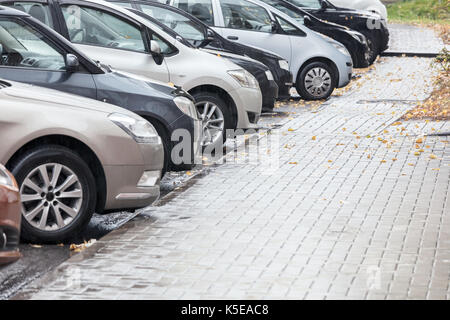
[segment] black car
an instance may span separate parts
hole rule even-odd
[[[335,6],[327,0],[286,0],[289,2],[299,7],[312,14],[318,18],[327,21],[335,23],[348,27],[365,35],[367,39],[370,51],[375,53],[375,55],[371,56],[371,60],[375,60],[377,56],[388,48],[389,38],[389,31],[387,27],[387,22],[377,14],[366,11],[362,11],[344,8],[340,8]]]
[[[185,32],[177,31],[180,35],[191,43],[194,47],[223,51],[239,55],[247,56],[264,64],[269,68],[278,87],[278,100],[284,100],[290,98],[289,92],[293,82],[291,73],[287,61],[275,54],[264,50],[234,42],[226,39],[220,35],[196,17],[181,9],[158,2],[149,0],[106,0],[121,6],[135,9],[149,15],[157,20],[161,23],[167,25],[166,16],[170,13],[184,18],[183,25],[185,28]],[[259,81],[262,76],[253,74]],[[268,108],[263,104],[263,110]],[[263,97],[264,100],[271,101],[267,98]],[[233,62],[243,67],[245,67],[234,61]],[[253,72],[247,69],[251,73]]]
[[[152,123],[162,138],[165,150],[165,157],[164,170],[185,170],[191,168],[194,161],[187,163],[176,165],[171,161],[171,151],[176,142],[171,141],[172,132],[177,129],[185,129],[191,133],[193,150],[198,150],[199,141],[194,141],[195,132],[201,132],[201,123],[197,118],[193,98],[187,93],[180,89],[157,83],[147,79],[112,70],[108,67],[95,62],[88,58],[74,47],[71,43],[44,24],[46,20],[42,19],[43,23],[23,11],[29,6],[29,11],[38,12],[40,7],[36,2],[28,3],[21,1],[19,5],[12,2],[0,1],[1,4],[10,6],[23,10],[16,10],[0,5],[0,78],[42,86],[114,104],[130,110],[142,116]],[[191,152],[193,161],[194,152]]]
[[[263,64],[259,62],[241,55],[237,55],[225,50],[205,50],[213,54],[218,55],[231,61],[237,65],[245,69],[253,75],[257,79],[262,95],[262,112],[269,112],[273,111],[275,102],[278,97],[278,87],[269,68]],[[187,46],[194,47],[191,43],[181,35],[175,32],[165,24],[145,13],[136,9],[129,9],[130,11],[156,24],[167,33],[182,42]],[[165,12],[167,13],[172,13],[172,9]],[[147,4],[143,4],[143,6],[147,6]],[[162,10],[166,10],[165,8],[161,8]]]
[[[351,30],[349,28],[333,23],[327,22],[317,18],[313,15],[284,0],[261,0],[286,14],[292,18],[304,24],[308,28],[325,35],[343,44],[348,50],[352,57],[354,67],[359,68],[368,67],[373,61],[374,52],[370,52],[367,41],[365,36],[359,32]]]

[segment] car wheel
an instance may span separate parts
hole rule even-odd
[[[96,189],[94,177],[90,169],[82,158],[76,153],[65,147],[54,145],[48,145],[35,148],[29,151],[12,164],[12,171],[19,185],[22,205],[22,228],[21,235],[23,239],[33,242],[51,243],[64,242],[79,235],[90,220],[95,210],[96,198]]]
[[[199,118],[202,122],[203,138],[201,144],[204,149],[208,146],[216,146],[226,141],[226,129],[232,128],[232,119],[230,110],[226,103],[218,95],[211,93],[198,93],[193,95],[196,102],[195,104]]]
[[[377,42],[372,35],[365,34],[367,41],[367,42],[369,49],[368,57],[367,58],[369,65],[372,65],[378,57],[379,51],[378,43]]]
[[[328,65],[322,62],[312,62],[304,67],[300,72],[297,80],[296,87],[299,94],[306,100],[319,100],[328,98],[332,93],[335,87],[336,80],[336,76],[334,70]]]

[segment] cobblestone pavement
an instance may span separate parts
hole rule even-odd
[[[383,58],[373,70],[323,105],[305,109],[301,103],[290,103],[288,116],[284,126],[268,135],[280,139],[269,150],[279,161],[276,171],[264,162],[257,166],[251,163],[228,163],[211,167],[210,172],[193,178],[189,185],[170,194],[156,207],[149,207],[145,212],[26,288],[15,298],[50,299],[197,299],[341,299],[450,299],[450,151],[449,138],[423,135],[450,129],[448,122],[424,122],[401,123],[397,120],[418,100],[426,99],[431,87],[429,77],[433,72],[429,59],[409,58]],[[265,145],[265,136],[261,136],[260,145]]]
[[[435,54],[440,52],[445,46],[441,38],[437,37],[435,31],[430,28],[425,28],[404,24],[389,24],[390,38],[389,47],[387,53],[393,52],[400,53],[430,54]],[[450,50],[449,46],[446,47]]]

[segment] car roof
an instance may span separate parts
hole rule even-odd
[[[28,16],[30,15],[22,11],[3,6],[0,5],[0,16]]]

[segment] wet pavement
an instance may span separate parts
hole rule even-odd
[[[398,123],[401,116],[430,93],[432,79],[424,79],[424,75],[435,74],[429,59],[411,58],[382,58],[373,70],[325,103],[304,107],[300,101],[282,107],[282,127],[271,131],[269,135],[276,135],[279,143],[270,150],[280,162],[274,170],[264,162],[256,164],[233,160],[192,178],[185,187],[177,188],[156,206],[147,208],[143,213],[25,288],[14,298],[49,299],[268,299],[450,299],[450,215],[450,145],[445,138],[426,135],[448,130],[449,122],[425,122]],[[416,146],[419,138],[423,140],[420,153]],[[264,134],[256,143],[265,143]],[[269,116],[267,126],[276,118]]]
[[[167,195],[158,205],[133,213],[120,213],[104,216],[95,215],[83,238],[102,238],[82,253],[72,255],[68,248],[56,246],[34,247],[22,245],[23,260],[0,270],[0,298],[8,298],[19,292],[18,298],[57,299],[101,298],[355,298],[449,298],[449,187],[449,146],[442,137],[426,137],[428,148],[421,158],[414,155],[414,138],[450,130],[449,122],[416,122],[403,123],[402,127],[393,126],[406,111],[427,96],[432,86],[430,60],[413,58],[382,58],[374,69],[326,102],[305,104],[300,100],[281,105],[273,113],[262,118],[261,125],[279,135],[281,161],[277,173],[270,175],[252,165],[232,164],[214,165],[182,174],[171,174],[162,185],[162,193]]]

